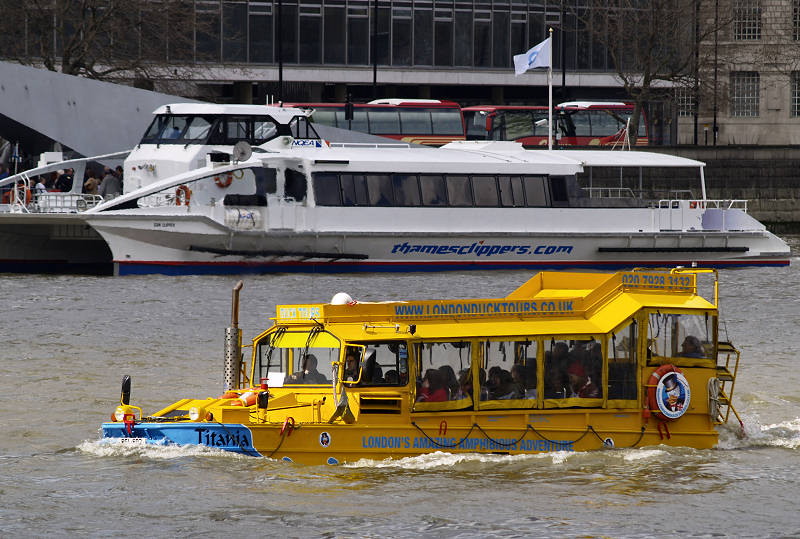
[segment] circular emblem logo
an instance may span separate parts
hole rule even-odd
[[[689,407],[691,395],[688,380],[681,374],[672,372],[663,376],[659,381],[656,390],[656,402],[661,413],[666,417],[670,419],[676,419],[682,416]]]
[[[331,441],[330,435],[326,432],[322,432],[319,437],[319,442],[321,446],[321,447],[325,448],[329,446]]]

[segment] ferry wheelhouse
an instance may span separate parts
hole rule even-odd
[[[218,397],[181,399],[148,416],[130,402],[131,381],[124,377],[121,403],[102,428],[103,436],[120,442],[201,445],[251,455],[315,464],[416,456],[433,451],[513,454],[669,445],[708,449],[718,442],[717,428],[736,412],[731,403],[740,354],[720,333],[716,270],[675,269],[602,273],[539,273],[504,298],[422,301],[358,302],[341,292],[329,303],[278,305],[273,326],[253,339],[251,360],[247,366],[240,359],[241,332],[238,327],[238,284],[234,291],[232,326],[226,330],[225,391]]]

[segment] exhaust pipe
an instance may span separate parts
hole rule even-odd
[[[225,347],[224,354],[225,356],[224,391],[239,389],[240,383],[241,361],[241,331],[238,326],[239,304],[239,293],[243,286],[241,279],[233,288],[231,324],[225,331]]]

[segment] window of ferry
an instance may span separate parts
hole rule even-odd
[[[361,174],[348,174],[342,173],[340,179],[343,202],[344,206],[361,206],[368,205],[369,201],[367,194],[367,186],[365,176]]]
[[[367,111],[364,109],[355,109],[353,113],[353,117],[352,121],[344,120],[344,123],[339,122],[339,127],[343,127],[348,129],[365,133],[369,133],[369,129],[367,115]],[[344,117],[344,113],[342,113],[342,118]]]
[[[663,363],[672,358],[692,358],[696,359],[711,358],[714,348],[713,317],[706,314],[701,315],[681,314],[663,314],[656,312],[649,315],[648,323],[649,347],[648,354],[654,363]]]
[[[608,399],[637,399],[637,382],[636,378],[638,334],[636,321],[630,321],[624,326],[613,332],[608,342],[607,356],[608,362]]]
[[[265,120],[255,119],[253,123],[253,143],[257,145],[261,144],[275,137],[277,133],[276,123],[272,120],[264,119]]]
[[[397,205],[402,206],[420,206],[420,195],[419,186],[416,175],[395,174],[393,177],[395,200]]]
[[[435,134],[444,135],[464,135],[464,124],[460,110],[456,109],[433,109],[431,113],[433,130]]]
[[[545,178],[540,176],[524,176],[523,178],[525,189],[525,194],[528,207],[543,207],[547,206],[547,196],[545,184]]]
[[[485,341],[484,346],[484,359],[483,366],[479,372],[479,379],[481,390],[481,401],[535,400],[537,397],[537,343],[533,341]]]
[[[601,342],[589,339],[553,339],[545,341],[544,378],[544,399],[593,398],[602,398],[602,367],[603,363]]]
[[[384,174],[371,174],[366,176],[370,206],[394,206],[394,198],[392,182],[392,176]]]
[[[183,140],[188,141],[204,141],[208,136],[210,132],[212,121],[202,117],[197,116],[192,118],[191,118],[183,134]]]
[[[485,207],[497,207],[499,204],[497,182],[495,176],[472,176],[472,184],[476,206]]]
[[[316,108],[313,113],[311,117],[311,122],[333,127],[337,127],[336,120],[336,113],[335,109],[329,108]]]
[[[367,386],[405,386],[408,382],[408,352],[406,343],[402,341],[391,341],[389,342],[369,342],[355,343],[365,346],[364,355],[360,360],[358,367],[360,368],[360,387]]]
[[[461,405],[468,406],[471,402],[472,381],[471,370],[471,344],[468,340],[454,342],[428,342],[417,344],[416,353],[417,368],[416,393],[416,403],[422,403],[461,401]]]
[[[470,180],[468,176],[448,175],[446,178],[447,185],[448,201],[450,206],[464,207],[465,206],[473,206],[473,202],[472,193],[470,187]]]
[[[340,344],[338,340],[329,333],[323,332],[314,334],[306,332],[274,332],[263,339],[257,344],[254,377],[253,383],[257,384],[263,379],[268,378],[270,387],[279,387],[285,384],[300,384],[307,385],[332,383],[333,371],[333,364],[339,361]]]
[[[340,195],[340,191],[338,177],[337,173],[313,172],[313,182],[315,201],[316,205],[321,206],[342,206],[342,201]]]
[[[240,140],[248,140],[248,128],[249,118],[231,117],[226,119],[225,123],[226,135],[226,140],[230,141],[234,143]]]
[[[426,206],[445,206],[447,203],[444,177],[441,175],[420,175],[420,183],[422,195],[422,203]]]
[[[430,112],[426,110],[406,109],[401,109],[400,112],[402,134],[432,134],[433,130]]]
[[[299,202],[305,200],[307,191],[306,177],[302,172],[292,169],[286,169],[284,174],[285,176],[285,185],[284,189],[285,197],[294,199],[294,200]]]
[[[498,181],[500,192],[501,204],[505,207],[524,207],[525,203],[522,179],[520,176],[499,176]]]

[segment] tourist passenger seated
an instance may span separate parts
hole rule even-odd
[[[345,369],[343,375],[343,381],[356,381],[358,378],[358,364],[359,352],[357,348],[349,347],[346,352]]]
[[[521,364],[517,364],[512,367],[511,373],[513,382],[520,396],[519,398],[535,399],[537,395],[536,388],[536,377],[535,362],[532,365],[527,367]]]
[[[440,371],[436,369],[428,369],[423,378],[416,402],[442,402],[448,400],[448,394],[444,384],[444,379]]]
[[[438,370],[440,371],[443,377],[445,386],[448,392],[449,400],[459,400],[464,398],[459,382],[452,367],[448,365],[442,365]]]
[[[329,382],[324,375],[317,370],[318,362],[317,358],[312,354],[308,354],[305,359],[303,368],[299,371],[287,377],[284,383],[289,384],[324,384]]]
[[[602,395],[598,387],[592,382],[590,377],[587,375],[583,366],[578,360],[569,365],[567,372],[569,383],[569,387],[571,391],[570,397],[577,398],[601,398]]]
[[[680,356],[694,358],[702,358],[706,357],[702,346],[697,337],[689,335],[684,340],[681,346],[681,351]]]
[[[391,369],[386,372],[384,376],[384,380],[386,384],[391,385],[399,385],[399,375],[397,370]]]
[[[566,399],[569,394],[567,390],[568,384],[568,380],[565,373],[557,362],[552,364],[546,364],[544,383],[544,398]]]

